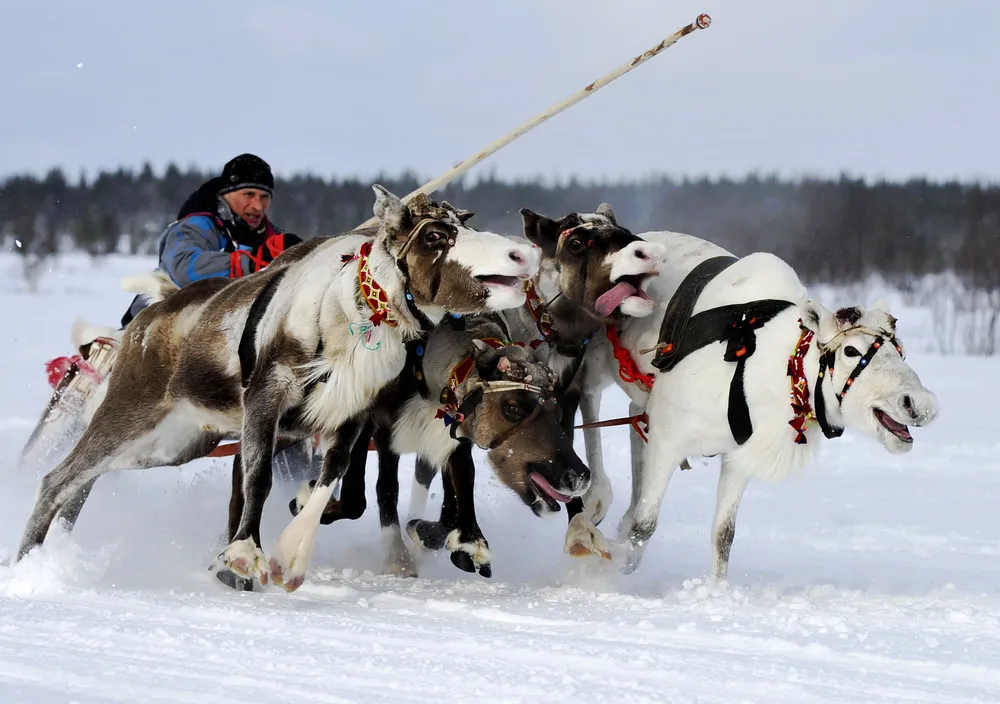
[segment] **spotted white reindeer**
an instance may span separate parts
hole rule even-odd
[[[726,579],[738,506],[750,478],[778,481],[808,465],[823,440],[839,437],[847,428],[863,433],[892,453],[909,452],[914,441],[907,427],[930,424],[938,412],[936,396],[924,386],[906,361],[896,333],[896,321],[883,301],[868,310],[856,305],[830,310],[810,298],[795,271],[777,256],[760,252],[740,258],[705,240],[679,233],[660,231],[641,233],[644,239],[662,244],[668,253],[648,291],[657,306],[653,316],[625,319],[615,339],[599,340],[589,352],[585,393],[599,398],[600,388],[612,378],[630,397],[630,413],[648,415],[648,445],[632,433],[632,499],[619,527],[619,538],[627,547],[625,572],[634,571],[656,526],[663,496],[674,471],[689,456],[722,456],[712,536],[714,578]],[[594,401],[583,406],[585,423],[598,420]]]
[[[133,289],[155,300],[128,325],[103,402],[68,457],[44,477],[18,552],[19,559],[43,541],[55,515],[98,476],[110,470],[183,464],[210,452],[223,438],[238,435],[242,440],[243,507],[238,528],[220,559],[229,570],[263,584],[270,579],[292,591],[302,584],[309,565],[320,515],[348,463],[348,455],[378,393],[399,375],[407,355],[407,342],[431,330],[450,314],[475,314],[523,305],[523,281],[537,273],[538,253],[497,234],[472,230],[464,224],[469,214],[419,195],[406,205],[380,185],[374,185],[377,227],[333,238],[309,240],[291,249],[261,272],[238,280],[208,279],[179,290],[163,277],[140,277]],[[271,460],[278,430],[288,438],[320,434],[326,451],[322,471],[312,498],[278,538],[269,562],[261,549],[260,519],[271,484]]]

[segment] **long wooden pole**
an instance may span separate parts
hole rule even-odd
[[[582,100],[626,73],[656,56],[685,36],[699,29],[705,29],[710,25],[711,19],[709,15],[702,13],[691,23],[680,29],[650,49],[598,79],[514,129],[471,157],[460,162],[444,173],[403,197],[402,202],[407,202],[419,193],[429,194],[440,188],[483,161],[500,149],[545,121]],[[375,225],[378,219],[373,217],[359,225],[357,229]]]

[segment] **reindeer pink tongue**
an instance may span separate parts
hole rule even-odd
[[[600,315],[607,317],[628,297],[635,296],[646,299],[649,296],[644,291],[636,289],[634,286],[626,281],[622,281],[617,284],[611,289],[600,296],[595,302],[595,308]]]
[[[573,498],[556,490],[542,475],[537,472],[532,472],[529,476],[536,485],[549,496],[555,500],[563,503],[567,503]]]

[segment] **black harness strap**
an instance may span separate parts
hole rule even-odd
[[[756,351],[756,331],[780,313],[793,305],[790,301],[775,299],[764,299],[742,303],[725,305],[703,311],[692,316],[691,312],[707,283],[739,259],[731,256],[719,256],[703,261],[686,276],[669,302],[661,327],[655,355],[651,364],[662,372],[669,371],[689,354],[711,343],[726,342],[724,360],[737,364],[729,387],[728,408],[728,420],[732,434],[740,446],[752,436],[753,428],[745,395],[744,374],[746,360]]]
[[[243,388],[247,387],[256,362],[255,338],[257,329],[262,318],[276,291],[278,285],[287,272],[287,269],[282,269],[266,284],[251,305],[238,347],[238,354],[241,370],[241,384]]]
[[[717,256],[701,262],[683,279],[669,302],[662,321],[658,340],[657,351],[651,364],[662,372],[671,370],[683,357],[680,351],[684,346],[684,340],[690,329],[691,313],[705,286],[720,273],[737,261],[735,256]]]

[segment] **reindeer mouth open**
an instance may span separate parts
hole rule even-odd
[[[538,472],[531,472],[529,476],[537,494],[547,505],[551,511],[556,512],[560,511],[559,503],[568,503],[573,497],[558,491]]]
[[[600,296],[595,302],[595,308],[601,316],[608,317],[617,309],[630,298],[637,298],[643,301],[648,301],[652,305],[652,299],[642,287],[647,280],[656,275],[655,271],[643,274],[630,274],[621,276],[612,282],[612,288]]]
[[[880,425],[897,438],[906,443],[912,443],[913,439],[906,425],[897,422],[886,413],[876,408],[872,412]]]
[[[474,278],[485,286],[513,287],[521,285],[523,279],[519,277],[506,275],[479,275]]]

